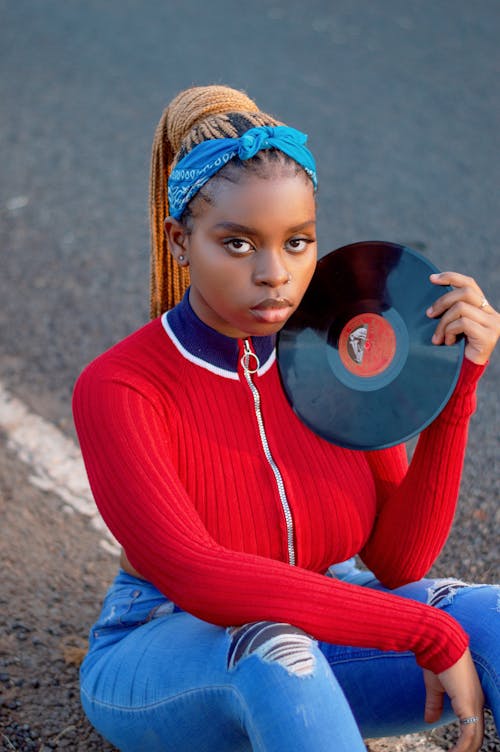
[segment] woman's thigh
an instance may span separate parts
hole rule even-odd
[[[422,671],[412,653],[399,653],[339,646],[320,643],[320,648],[327,659],[348,700],[364,736],[382,736],[407,733],[430,727],[423,721],[425,694]],[[498,586],[468,584],[454,579],[423,579],[389,592],[371,573],[359,571],[352,563],[346,563],[331,573],[347,581],[412,599],[445,610],[461,624],[469,635],[471,652],[485,693],[487,707],[492,709],[498,728],[500,724],[500,652],[497,647],[500,642],[500,590]],[[446,701],[444,713],[438,724],[446,723],[455,719],[448,701]]]
[[[251,748],[243,724],[241,700],[235,687],[224,681],[224,662],[227,651],[227,641],[224,629],[210,625],[184,613],[176,613],[137,627],[112,647],[105,649],[86,674],[82,672],[81,697],[87,715],[101,733],[120,749],[137,752],[163,750],[242,752],[249,752]]]
[[[500,587],[496,585],[468,583],[453,578],[425,579],[394,590],[396,594],[423,602],[432,607],[442,609],[459,622],[469,637],[469,646],[485,695],[486,707],[492,710],[498,728],[500,729]],[[384,589],[378,582],[375,587]]]
[[[488,585],[470,585],[463,587],[455,587],[451,583],[451,590],[447,592],[446,582],[435,591],[433,596],[442,599],[435,605],[445,610],[461,624],[469,636],[471,654],[477,670],[485,696],[485,705],[492,711],[497,730],[500,736],[500,586]]]
[[[411,733],[431,728],[424,720],[425,690],[422,671],[416,662],[413,653],[400,653],[332,645],[321,643],[319,645],[346,697],[363,737],[393,736]],[[452,721],[454,717],[448,702],[446,702],[443,715],[438,725]]]
[[[132,752],[168,750],[239,752],[250,752],[251,748],[241,722],[241,703],[236,689],[225,681],[225,665],[228,641],[225,629],[209,624],[177,609],[151,585],[122,574],[116,579],[105,600],[101,614],[90,635],[90,650],[81,667],[81,700],[87,716],[100,733],[120,749]]]

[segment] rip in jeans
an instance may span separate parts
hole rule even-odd
[[[468,583],[452,578],[436,579],[431,586],[427,590],[427,605],[434,606],[446,606],[451,604],[458,591],[467,588],[489,587],[486,585]]]
[[[228,670],[234,670],[239,662],[252,653],[268,663],[276,663],[282,666],[289,674],[302,677],[311,676],[314,671],[316,660],[312,651],[313,641],[303,630],[288,624],[261,621],[243,625],[239,627],[231,627],[226,631],[231,638],[228,656]]]

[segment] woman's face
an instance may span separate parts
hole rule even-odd
[[[171,218],[167,218],[165,225],[171,249],[177,260],[181,254],[189,265],[191,278],[190,305],[203,322],[227,336],[240,338],[267,335],[277,332],[298,306],[312,277],[317,259],[314,192],[311,182],[302,175],[284,176],[264,179],[253,175],[244,175],[238,184],[219,181],[215,191],[213,205],[202,201],[188,231],[185,227]]]

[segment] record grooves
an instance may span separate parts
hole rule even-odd
[[[278,335],[277,356],[279,371],[286,394],[297,415],[315,432],[330,442],[352,449],[380,449],[404,442],[421,431],[441,412],[452,393],[458,377],[463,357],[464,340],[452,346],[434,346],[431,341],[437,321],[426,317],[425,310],[441,295],[451,288],[436,287],[429,280],[429,275],[439,270],[419,253],[405,246],[388,242],[370,241],[347,245],[326,255],[319,261],[311,283],[299,307]]]

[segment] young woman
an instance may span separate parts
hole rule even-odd
[[[81,669],[82,702],[90,720],[118,749],[130,752],[165,750],[207,752],[266,751],[354,752],[365,749],[362,737],[412,732],[430,723],[461,719],[457,752],[480,750],[485,702],[500,722],[499,588],[469,585],[453,580],[422,580],[446,542],[457,500],[469,418],[474,410],[476,384],[499,336],[499,318],[474,280],[453,272],[434,275],[438,299],[426,315],[437,318],[435,345],[449,345],[462,333],[467,337],[464,363],[455,392],[440,416],[422,433],[409,468],[404,446],[372,452],[349,451],[323,441],[298,420],[283,394],[275,361],[275,335],[299,304],[316,266],[315,165],[304,135],[262,112],[241,92],[216,86],[190,89],[178,95],[162,114],[153,145],[151,196],[152,238],[152,321],[94,361],[79,378],[74,395],[74,416],[91,485],[103,518],[123,547],[121,568],[90,635],[90,649]],[[351,558],[358,553],[370,572],[357,570]],[[439,285],[453,285],[453,290],[439,297]]]

